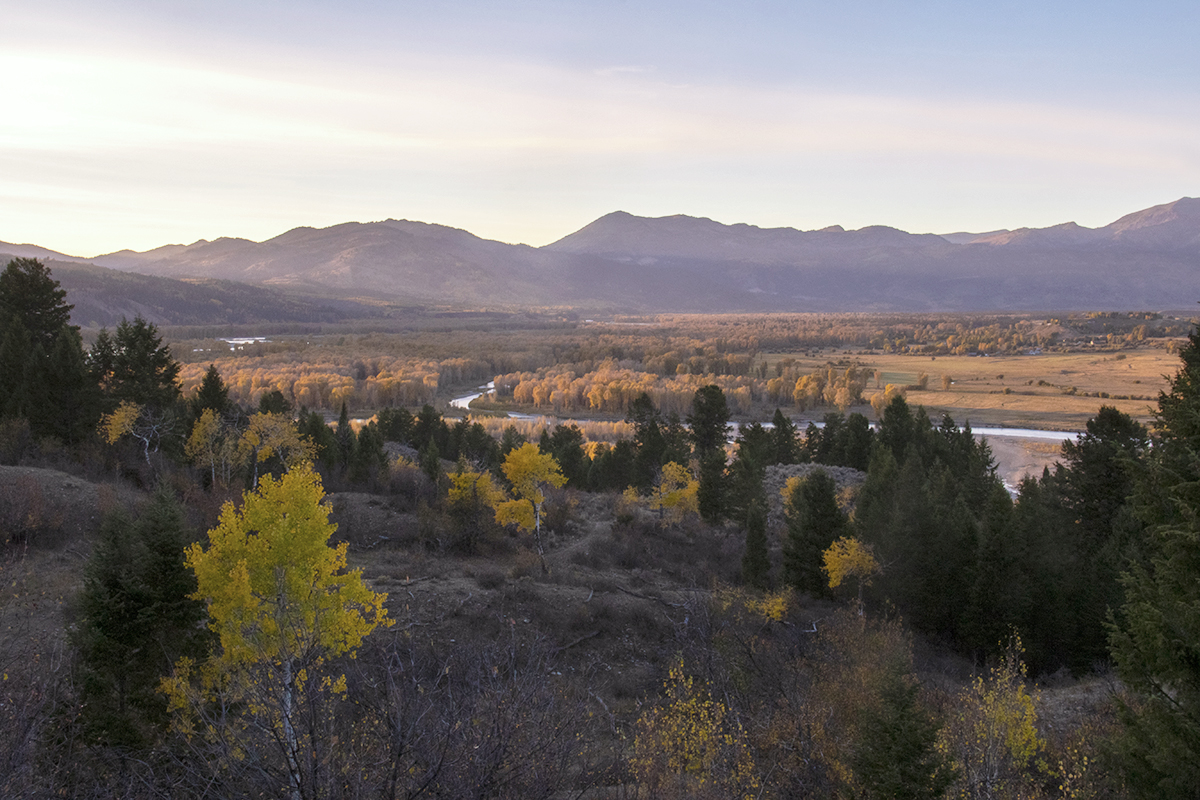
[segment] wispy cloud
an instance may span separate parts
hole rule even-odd
[[[854,223],[829,216],[856,203],[875,215],[864,196],[926,198],[928,214],[937,210],[937,193],[962,195],[959,186],[1011,198],[1063,191],[1070,182],[1127,184],[1134,173],[1146,188],[1200,182],[1200,110],[1192,104],[1161,104],[1153,113],[1115,103],[1022,102],[915,90],[903,94],[829,89],[815,80],[765,85],[713,79],[674,83],[653,66],[625,63],[599,68],[473,57],[468,53],[394,55],[383,70],[375,64],[307,57],[301,48],[264,57],[142,56],[75,47],[56,51],[44,44],[0,50],[4,116],[0,119],[1,237],[25,238],[82,252],[165,241],[226,234],[265,238],[287,224],[318,224],[403,214],[457,225],[508,240],[548,241],[612,208],[697,212],[761,224]],[[70,242],[50,210],[56,202],[75,216],[77,241]],[[952,218],[925,228],[968,227],[969,221]],[[995,219],[990,227],[1012,226],[1011,219]],[[136,227],[146,239],[124,238]]]

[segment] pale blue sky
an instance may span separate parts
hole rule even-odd
[[[681,213],[766,226],[891,225],[915,232],[1046,226],[1070,220],[1096,227],[1142,207],[1200,194],[1200,3],[991,3],[427,2],[98,2],[0,1],[0,241],[35,243],[81,256],[228,235],[261,240],[298,226],[403,217],[451,225],[503,241],[546,244],[615,209],[651,216]]]

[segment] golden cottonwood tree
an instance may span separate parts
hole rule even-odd
[[[197,543],[188,548],[185,559],[197,578],[196,598],[207,602],[210,629],[220,638],[218,650],[202,664],[182,659],[162,685],[182,729],[225,745],[230,759],[246,758],[251,752],[265,764],[269,750],[282,759],[278,772],[293,800],[318,794],[317,785],[328,772],[329,743],[321,735],[321,695],[345,693],[345,675],[333,675],[328,660],[353,651],[380,624],[390,624],[383,605],[387,595],[368,589],[358,570],[346,571],[346,543],[331,548],[327,541],[337,526],[329,521],[320,479],[306,464],[276,480],[265,476],[258,490],[245,493],[241,509],[226,503],[217,527],[209,532],[207,549]]]
[[[515,524],[522,529],[534,531],[537,550],[545,572],[544,550],[540,534],[541,511],[546,498],[543,490],[547,487],[560,488],[567,482],[553,456],[541,452],[537,446],[529,442],[510,452],[502,468],[517,498],[499,504],[496,508],[496,519],[499,524]]]

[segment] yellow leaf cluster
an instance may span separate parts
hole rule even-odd
[[[275,456],[279,457],[289,469],[303,463],[313,461],[317,450],[309,438],[299,434],[293,420],[281,414],[267,413],[257,413],[251,417],[248,425],[239,442],[239,456],[243,458],[254,457],[259,464]]]
[[[723,797],[755,797],[759,787],[752,756],[745,742],[745,735],[722,702],[713,699],[708,686],[685,673],[682,661],[677,661],[671,668],[664,686],[664,702],[658,707],[647,711],[639,718],[631,766],[640,783],[650,788],[652,796],[695,797],[714,792]]]
[[[987,678],[978,677],[958,694],[952,713],[939,735],[938,749],[954,760],[960,777],[951,791],[963,798],[978,797],[983,790],[997,797],[1021,796],[1037,784],[1047,769],[1040,759],[1045,749],[1045,742],[1038,730],[1035,698],[1027,691],[1020,639],[1014,636],[1002,661],[990,670]]]
[[[450,486],[448,492],[448,502],[452,505],[463,505],[472,506],[478,503],[496,509],[505,498],[503,491],[494,485],[490,473],[467,470],[459,470],[449,476],[450,480]]]
[[[99,425],[99,430],[102,436],[108,444],[114,444],[123,436],[131,432],[141,412],[141,405],[124,400],[114,411],[102,416]]]
[[[675,462],[669,462],[663,466],[649,497],[648,504],[650,509],[659,511],[660,515],[667,511],[665,522],[679,522],[689,513],[698,513],[698,494],[699,482],[693,478],[688,468]]]
[[[823,570],[829,577],[829,588],[836,588],[849,577],[857,578],[861,586],[869,583],[870,576],[879,572],[879,566],[873,555],[871,547],[852,537],[841,537],[830,546],[823,554]]]
[[[522,499],[509,500],[499,503],[496,507],[496,522],[501,525],[516,524],[521,530],[530,531],[535,529],[536,522],[535,509],[530,500]]]
[[[346,542],[331,548],[327,541],[337,527],[328,521],[329,508],[321,502],[324,496],[319,477],[306,465],[288,472],[281,479],[264,478],[258,491],[246,492],[241,509],[226,503],[218,524],[208,535],[208,548],[196,542],[186,551],[186,563],[196,573],[198,588],[193,597],[207,601],[211,628],[219,637],[221,653],[216,657],[230,666],[262,659],[279,659],[318,650],[333,657],[354,649],[376,626],[386,623],[385,594],[372,592],[363,581],[359,570],[346,571]]]

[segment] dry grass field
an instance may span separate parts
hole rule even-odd
[[[928,375],[926,390],[910,389],[906,397],[912,405],[923,405],[934,419],[947,412],[960,424],[968,421],[975,426],[1005,426],[1079,432],[1102,404],[1114,406],[1144,423],[1151,418],[1159,393],[1179,367],[1179,357],[1164,346],[1145,346],[1120,352],[1096,351],[1007,356],[936,356],[862,354],[849,350],[838,353],[771,355],[770,361],[790,357],[813,368],[841,359],[859,362],[868,369],[867,395],[889,383],[915,387],[922,373]],[[952,384],[943,390],[943,376],[950,376]],[[877,388],[874,371],[880,372]]]

